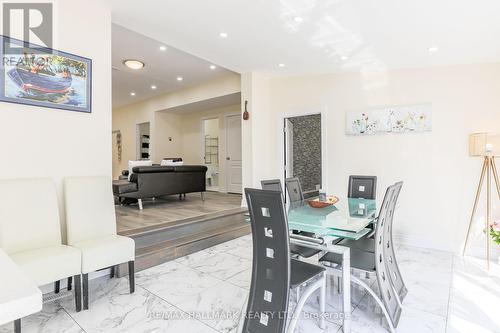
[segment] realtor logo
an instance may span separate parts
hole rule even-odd
[[[13,2],[7,3],[3,2],[3,35],[11,37],[26,42],[44,47],[52,48],[53,40],[53,3],[17,3]],[[20,52],[20,48],[13,45],[9,46],[11,52],[17,49]]]

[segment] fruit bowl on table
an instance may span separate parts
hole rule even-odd
[[[318,198],[309,200],[307,200],[307,204],[308,203],[310,207],[315,208],[323,208],[334,205],[335,204],[339,201],[339,198],[335,196],[328,196],[326,201],[319,201],[319,199]]]

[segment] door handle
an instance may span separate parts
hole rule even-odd
[[[226,160],[230,160],[230,157],[226,157]]]

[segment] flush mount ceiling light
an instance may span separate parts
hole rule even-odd
[[[154,90],[158,89],[157,88],[157,86],[155,85],[151,85],[151,89]]]
[[[135,96],[137,94],[135,92],[131,92],[130,94],[131,96]]]
[[[217,69],[216,68],[216,66],[214,65],[210,65],[210,69],[213,70]]]
[[[348,57],[347,56],[343,56],[342,55],[341,60],[344,61],[348,60]]]
[[[278,67],[282,68],[285,67],[285,64],[281,63],[277,65],[279,66]]]
[[[128,60],[124,60],[123,63],[124,65],[131,69],[138,70],[144,68],[145,64],[142,62],[138,60],[130,59],[126,59]]]
[[[224,32],[220,32],[222,33],[219,33],[219,36],[222,38],[227,38],[228,36],[228,34]]]
[[[183,81],[183,77],[179,76],[177,77],[177,81]]]
[[[167,47],[163,45],[162,45],[158,48],[162,51],[166,51],[167,49]]]
[[[433,47],[429,47],[428,50],[429,53],[434,53],[438,51],[440,49],[436,46],[431,46]]]
[[[298,16],[297,16],[293,18],[294,21],[298,23],[304,22],[303,21],[304,19],[302,17]]]

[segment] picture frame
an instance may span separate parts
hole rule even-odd
[[[387,133],[395,133],[428,132],[432,131],[432,104],[428,103],[426,104],[404,105],[399,106],[372,108],[363,110],[346,112],[346,118],[345,131],[346,135],[351,135],[360,136]]]
[[[9,37],[0,35],[0,53],[2,57],[2,62],[0,66],[0,102],[4,102],[87,113],[92,113],[92,60],[84,57],[23,41]]]

